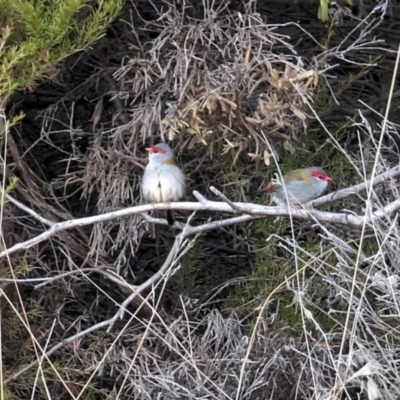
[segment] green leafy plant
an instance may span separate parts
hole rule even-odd
[[[27,0],[0,0],[0,8],[2,12],[0,19],[0,106],[4,107],[9,96],[19,88],[26,88],[31,89],[38,80],[54,76],[56,64],[73,53],[86,49],[97,40],[103,36],[107,27],[118,14],[122,8],[123,0],[100,0],[96,2],[90,2],[86,0],[56,0],[32,2]]]
[[[336,2],[335,1],[325,0],[320,0],[320,4],[318,10],[318,19],[319,19],[323,22],[325,22],[329,20],[329,6],[332,5],[336,4]],[[353,6],[353,0],[346,0],[346,3],[351,6],[352,4]]]

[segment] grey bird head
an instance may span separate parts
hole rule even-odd
[[[149,162],[153,162],[165,164],[174,164],[174,156],[173,151],[168,144],[164,143],[159,143],[155,145],[145,149],[149,154]]]

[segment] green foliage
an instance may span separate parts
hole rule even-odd
[[[1,192],[2,195],[0,197],[0,206],[2,206],[8,201],[5,196],[9,194],[14,190],[17,185],[19,180],[16,176],[12,176],[10,179],[8,184],[4,191]]]
[[[16,124],[23,118],[23,114],[6,116],[4,111],[9,97],[18,89],[26,89],[31,90],[40,80],[54,77],[58,63],[70,55],[86,49],[104,35],[106,29],[122,8],[123,0],[100,0],[96,1],[80,0],[0,0],[0,139],[4,139],[12,126]],[[14,340],[18,340],[25,329],[20,319],[14,314],[15,318],[8,318],[6,332],[10,347],[21,348],[19,364],[27,363],[31,360],[24,358],[24,354],[31,354],[32,340],[26,340],[22,348],[15,345]],[[43,309],[33,300],[25,302],[26,312],[29,320],[41,324],[43,317]],[[19,181],[15,176],[11,178],[2,192],[1,208],[7,200],[5,196],[13,190]],[[21,262],[14,267],[14,276],[25,276],[32,269],[26,262]],[[0,275],[10,277],[9,269],[2,265]],[[3,398],[13,398],[3,386],[1,392]],[[39,379],[39,387],[44,397],[46,392],[42,387]],[[9,284],[4,282],[3,289]]]
[[[121,10],[123,0],[103,0],[94,5],[86,0],[53,0],[45,1],[41,0],[33,2],[29,0],[0,0],[0,8],[2,12],[0,20],[0,106],[4,107],[8,97],[18,88],[31,88],[39,80],[52,75],[52,70],[59,61],[76,52],[86,49],[103,35],[107,27]]]
[[[14,400],[15,398],[13,394],[8,388],[2,387],[1,395],[3,400]]]
[[[194,243],[194,245],[189,252],[186,253],[182,259],[182,264],[184,267],[179,270],[174,276],[173,282],[177,284],[180,289],[185,291],[185,294],[193,298],[197,298],[201,296],[204,289],[202,287],[202,278],[199,282],[198,272],[207,272],[206,268],[200,268],[205,262],[205,255],[202,244],[201,240]]]
[[[28,264],[25,260],[21,260],[14,268],[14,274],[17,278],[21,277],[25,277],[31,273],[32,272],[32,268],[30,264]]]
[[[278,236],[284,238],[289,236],[289,222],[285,220],[274,222],[268,219],[253,222],[249,228],[252,232],[248,232],[250,245],[256,252],[256,257],[253,264],[251,276],[245,282],[238,285],[227,300],[227,307],[237,307],[246,304],[245,313],[258,310],[268,296],[276,290],[270,301],[266,310],[266,317],[274,316],[274,330],[289,326],[300,334],[302,330],[302,316],[300,310],[293,305],[294,300],[293,293],[286,289],[286,280],[294,278],[296,271],[301,270],[307,263],[307,258],[302,255],[298,255],[297,266],[295,257],[287,253],[281,248]],[[319,246],[318,240],[310,238],[306,241],[305,251],[312,255]],[[323,297],[323,287],[320,286],[319,295]]]
[[[318,10],[318,19],[319,19],[323,22],[325,22],[329,20],[329,8],[330,0],[320,0],[320,4]],[[353,0],[346,0],[346,3],[349,5],[353,5]]]
[[[326,22],[329,18],[328,8],[329,6],[329,1],[327,0],[320,0],[320,5],[318,9],[318,17],[322,22]]]

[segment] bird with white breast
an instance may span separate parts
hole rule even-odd
[[[159,143],[145,149],[149,154],[148,164],[145,169],[142,182],[142,192],[144,199],[152,203],[167,203],[177,201],[185,195],[185,177],[183,172],[175,163],[173,151],[167,143]],[[173,225],[174,221],[171,210],[167,210],[167,220],[169,225]]]
[[[272,195],[272,201],[278,205],[286,205],[289,200],[289,204],[303,204],[315,199],[323,193],[332,179],[321,167],[309,167],[307,168],[297,169],[290,172],[283,176],[283,179],[278,178],[260,190],[260,192],[270,192]]]

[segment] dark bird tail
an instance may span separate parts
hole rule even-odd
[[[252,189],[249,193],[250,195],[255,196],[266,194],[270,194],[275,192],[275,191],[279,189],[280,185],[277,185],[273,183],[269,183],[268,185],[260,187],[261,188],[255,189],[257,188]]]
[[[174,224],[174,220],[173,213],[171,210],[167,210],[167,214],[166,216],[168,224],[171,226]]]

